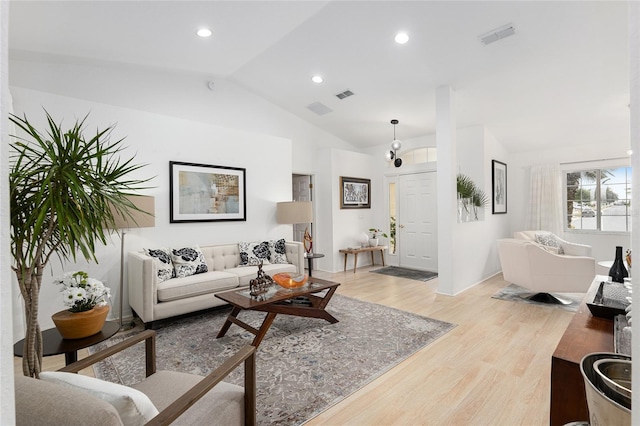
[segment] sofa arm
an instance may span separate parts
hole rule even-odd
[[[579,256],[592,257],[592,247],[589,245],[574,243],[564,240],[558,237],[556,238],[560,243],[564,251],[564,255],[575,256]]]
[[[292,241],[285,241],[285,247],[287,259],[290,263],[296,266],[298,275],[304,273],[304,250],[302,242]]]
[[[153,257],[147,255],[141,252],[129,252],[127,268],[128,274],[128,288],[129,304],[144,323],[154,321],[154,314],[153,310],[154,306],[157,302],[157,267]]]

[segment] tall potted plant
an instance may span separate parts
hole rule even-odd
[[[107,228],[115,228],[114,214],[130,216],[129,209],[139,210],[126,198],[150,179],[131,179],[126,176],[144,166],[133,164],[133,158],[121,159],[122,139],[112,143],[109,138],[113,126],[98,131],[91,137],[84,137],[84,124],[87,116],[77,121],[66,131],[46,111],[47,127],[44,133],[37,130],[26,117],[12,115],[8,118],[23,132],[10,146],[10,227],[13,264],[25,308],[26,324],[22,363],[24,375],[38,377],[41,370],[43,347],[42,336],[38,321],[38,304],[44,268],[54,254],[62,260],[75,260],[78,253],[86,259],[97,261],[94,252],[95,242],[107,243]]]

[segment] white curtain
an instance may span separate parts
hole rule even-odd
[[[558,234],[562,232],[563,228],[562,185],[561,173],[558,165],[543,165],[541,166],[531,166],[530,173],[530,198],[529,207],[527,213],[527,227],[531,230],[545,230]]]

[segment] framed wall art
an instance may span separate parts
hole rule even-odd
[[[212,221],[246,221],[246,170],[242,168],[178,162],[170,162],[170,223]]]
[[[370,208],[371,206],[370,196],[371,192],[371,180],[367,179],[347,177],[340,177],[340,193],[341,197],[340,204],[340,209]]]
[[[492,214],[503,214],[507,213],[507,166],[506,164],[496,160],[492,160]]]

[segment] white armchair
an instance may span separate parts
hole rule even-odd
[[[556,254],[546,250],[542,245],[528,239],[500,239],[498,243],[498,249],[504,280],[530,290],[533,294],[526,296],[532,300],[553,303],[562,303],[567,304],[571,302],[550,294],[556,292],[586,292],[595,277],[595,258],[583,255]],[[566,253],[578,252],[587,248],[591,250],[590,246],[575,247],[563,244]]]

